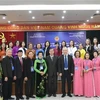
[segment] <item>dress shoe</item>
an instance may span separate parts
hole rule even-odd
[[[66,94],[64,94],[61,96],[62,98],[66,96]]]
[[[29,97],[26,97],[26,100],[29,100]]]
[[[70,94],[67,95],[70,97],[72,97],[72,95]]]
[[[49,94],[48,97],[51,97],[53,95]]]
[[[35,96],[30,96],[30,98],[35,98]]]
[[[24,99],[24,97],[20,97],[20,99]]]
[[[16,100],[19,100],[18,96],[17,98],[16,96]]]
[[[15,99],[11,97],[7,100],[13,100]]]
[[[54,97],[56,97],[56,94],[53,94]]]

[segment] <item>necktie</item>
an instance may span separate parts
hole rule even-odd
[[[52,62],[53,60],[53,55],[51,58]]]
[[[65,70],[68,69],[68,60],[65,54],[64,65]]]

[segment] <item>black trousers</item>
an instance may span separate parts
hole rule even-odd
[[[13,79],[12,78],[8,78],[8,81],[4,81],[3,79],[3,98],[5,99],[9,99],[11,97],[12,91],[12,83]]]
[[[15,93],[16,97],[22,97],[23,93],[23,78],[24,80],[23,74],[21,78],[17,78],[16,82],[15,83]]]
[[[67,70],[66,69],[62,75],[62,93],[65,94],[66,94],[66,85],[65,87],[66,83],[66,78],[67,80],[67,84],[68,90],[68,94],[70,94],[71,90],[71,73]]]
[[[0,97],[2,97],[2,79],[0,77]]]
[[[57,88],[57,76],[55,75],[51,76],[48,76],[48,94],[53,95],[51,94],[56,94]]]
[[[25,92],[26,96],[28,97],[33,95],[35,88],[35,72],[33,72],[32,71],[31,76],[32,77],[28,78],[28,81],[26,81],[26,84],[25,89],[26,87]]]

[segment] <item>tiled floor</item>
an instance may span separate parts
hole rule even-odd
[[[41,99],[37,99],[39,98],[31,99],[31,98],[28,100],[100,100],[100,96],[99,98],[95,97],[91,98],[79,97],[74,97],[74,96],[71,98],[67,96],[63,98],[61,98],[61,95],[57,95],[57,97],[48,97]],[[24,100],[26,100],[25,98]]]

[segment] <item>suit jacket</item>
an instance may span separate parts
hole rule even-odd
[[[48,68],[48,72],[47,70],[48,76],[50,76],[57,75],[58,63],[58,57],[56,56],[53,57],[53,62],[52,60],[50,56],[50,55],[46,57],[47,66]]]
[[[94,49],[92,45],[88,47],[87,52],[89,52],[90,56],[91,61],[93,58],[93,53]],[[86,52],[86,45],[84,48]]]
[[[58,64],[58,72],[64,74],[64,55],[62,55],[59,57]],[[72,56],[68,55],[68,70],[69,72],[74,74],[74,62]]]
[[[21,65],[19,57],[17,57],[16,59],[15,57],[15,61],[14,59],[15,63],[16,75],[17,78],[21,78],[24,71],[21,71],[24,69],[25,64],[23,63],[25,63],[25,59],[23,58],[22,57],[23,65],[24,66]],[[23,69],[22,68],[23,66]]]
[[[48,47],[46,52],[46,56],[49,56],[49,53],[50,47]],[[44,53],[46,48],[45,47],[44,48],[43,47]]]
[[[31,78],[31,71],[32,63],[30,58],[28,58],[25,60],[24,73],[25,77]],[[34,63],[35,59],[33,59],[33,65],[34,67]],[[34,77],[34,76],[33,75],[33,77]]]
[[[15,76],[16,69],[15,68],[14,59],[11,57],[6,56],[2,61],[2,66],[3,72],[3,76],[6,77],[13,78],[11,77]],[[14,71],[12,71],[12,68],[11,59],[14,67]]]

